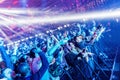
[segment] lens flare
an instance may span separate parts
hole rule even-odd
[[[4,2],[6,0],[0,0],[0,4]]]

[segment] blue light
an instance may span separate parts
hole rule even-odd
[[[27,6],[27,4],[28,0],[18,0],[20,1],[20,5],[22,8],[26,8]]]

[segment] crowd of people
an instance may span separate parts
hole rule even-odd
[[[25,41],[12,45],[4,47],[4,42],[2,38],[0,38],[0,80],[60,80],[66,70],[70,69],[74,69],[73,72],[74,70],[72,77],[73,80],[79,80],[80,78],[83,80],[91,80],[93,75],[94,68],[95,66],[94,65],[93,56],[99,54],[99,52],[96,52],[95,44],[99,39],[102,33],[104,32],[105,28],[101,25],[95,26],[91,25],[92,27],[90,28],[85,24],[76,23],[72,25],[69,25],[73,27],[65,27],[64,29],[56,30],[57,31],[47,33],[47,36],[45,35],[42,36],[42,38],[38,36],[38,37]],[[67,77],[65,77],[66,79],[64,80],[67,80]],[[86,66],[87,63],[87,68]]]

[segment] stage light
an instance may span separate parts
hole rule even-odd
[[[40,36],[41,36],[41,33],[37,34]]]
[[[64,25],[64,27],[67,27],[67,25]]]
[[[45,16],[37,16],[29,17],[31,16],[26,16],[19,18],[15,17],[17,18],[14,18],[11,20],[8,18],[1,16],[1,19],[5,20],[7,22],[4,22],[1,20],[0,24],[4,24],[3,23],[7,25],[15,24],[18,25],[31,25],[43,23],[45,24],[50,23],[58,23],[65,22],[76,21],[80,21],[84,19],[88,20],[93,19],[105,19],[112,18],[116,18],[120,17],[120,10],[118,9],[119,10],[114,10],[108,11],[110,10],[96,12],[82,13],[78,14],[74,13],[76,14],[70,13],[68,14],[64,13],[56,16],[57,15],[52,15],[51,17],[51,14],[47,15],[42,14]],[[28,13],[22,11],[26,11],[25,10],[21,10],[21,12],[19,12],[19,8],[18,10],[14,10],[14,13],[12,15],[16,14],[17,13],[21,13],[23,12],[23,14],[28,15]],[[39,14],[36,12],[40,12],[36,10],[35,11],[34,13],[33,10],[31,11],[35,14],[33,15]],[[5,11],[3,10],[4,12],[7,11],[5,12],[9,13],[10,10],[6,11],[6,9]],[[70,26],[69,24],[66,26]],[[0,12],[2,12],[1,9]]]
[[[29,39],[32,39],[34,37],[30,36]]]
[[[37,33],[35,36],[36,37],[38,37]]]
[[[28,40],[28,38],[25,39]]]
[[[19,43],[21,41],[19,40],[16,42]]]
[[[49,33],[49,31],[46,31],[46,33]]]
[[[35,9],[30,8],[32,9],[28,9],[16,8],[7,9],[5,8],[0,8],[0,13],[4,13],[5,15],[5,13],[14,14],[25,14],[29,12],[34,13],[40,13],[40,11],[38,11],[38,10],[34,8]],[[34,11],[36,12],[33,12]]]
[[[67,24],[68,28],[70,25],[71,24]]]
[[[53,31],[54,30],[50,30],[51,34]]]
[[[62,29],[60,28],[62,27],[58,27],[58,30]]]
[[[24,39],[20,40],[22,41],[26,40]]]

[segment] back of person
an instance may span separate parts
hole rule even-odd
[[[74,60],[76,56],[77,55],[73,53],[69,53],[65,55],[65,58],[68,65],[72,67],[74,66]]]

